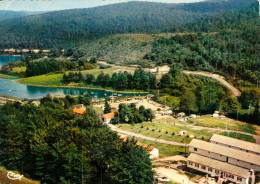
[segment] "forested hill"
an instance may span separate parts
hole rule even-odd
[[[12,11],[0,10],[0,21],[6,20],[9,19],[18,18],[26,16],[40,14],[45,12],[36,12],[20,11]]]
[[[233,10],[229,12],[223,14],[219,16],[203,17],[185,26],[181,29],[182,31],[195,32],[217,32],[225,30],[238,30],[251,29],[252,27],[257,28],[258,28],[259,22],[259,7],[257,1],[250,6],[239,10]]]
[[[250,5],[257,0],[227,0],[229,1],[211,2],[209,1],[197,3],[181,4],[171,4],[144,2],[134,2],[122,3],[87,9],[76,9],[51,12],[39,15],[28,16],[5,20],[0,22],[0,47],[5,48],[11,47],[20,48],[26,48],[30,47],[37,48],[42,48],[63,47],[67,45],[77,45],[80,41],[84,41],[92,37],[121,33],[146,33],[169,32],[178,32],[179,28],[187,23],[194,21],[199,18],[216,14],[220,12],[236,9]]]
[[[175,36],[171,38],[160,38],[154,42],[150,53],[148,53],[143,57],[150,62],[157,62],[157,65],[168,64],[177,64],[185,68],[195,70],[206,70],[212,72],[219,72],[238,84],[242,82],[240,79],[251,82],[256,85],[260,78],[260,74],[259,70],[260,66],[259,53],[259,28],[258,7],[258,3],[254,3],[252,6],[244,8],[239,11],[236,10],[213,17],[202,19],[182,29],[183,31],[192,32],[196,32],[191,34],[187,34],[180,36]]]

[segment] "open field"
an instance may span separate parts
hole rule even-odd
[[[18,81],[18,82],[26,84],[34,85],[38,85],[53,86],[51,85],[56,86],[61,86],[62,84],[62,78],[63,74],[44,74],[46,75],[41,75],[32,77],[24,78]]]
[[[151,122],[144,122],[142,123],[133,125],[127,124],[122,124],[114,125],[120,129],[131,132],[144,135],[145,136],[150,137],[171,141],[183,143],[187,143],[187,144],[193,139],[185,135],[181,136],[178,135],[179,131],[184,130],[186,130],[188,135],[193,135],[195,138],[200,139],[208,140],[214,133],[220,133],[217,131],[202,130],[198,131],[191,128],[185,127],[176,126],[168,124],[159,123]]]
[[[0,167],[0,183],[3,184],[38,184],[41,182],[31,180],[24,177],[23,176],[21,180],[11,180],[7,177],[7,173],[10,172],[5,169],[6,168]],[[18,172],[12,171],[13,173],[18,174]]]
[[[181,146],[177,146],[169,145],[161,143],[151,141],[142,139],[137,139],[137,141],[145,145],[148,145],[153,146],[158,149],[159,149],[159,154],[160,158],[168,157],[169,156],[180,155],[185,154],[185,147]],[[186,148],[187,153],[188,152],[188,148]]]
[[[14,79],[19,77],[15,75],[4,74],[0,73],[0,78],[9,79]]]
[[[189,119],[191,120],[186,122],[193,124],[192,125],[207,127],[214,128],[219,128],[223,129],[239,131],[255,134],[255,128],[250,124],[242,122],[230,118],[224,117],[226,118],[214,118],[210,116],[212,115],[205,115],[197,118],[191,119]]]

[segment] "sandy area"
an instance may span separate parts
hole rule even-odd
[[[167,177],[172,181],[179,183],[186,184],[195,184],[194,182],[190,181],[190,178],[189,180],[188,176],[180,174],[179,171],[172,169],[165,168],[163,167],[158,167],[160,168],[155,168],[154,170],[162,174]]]

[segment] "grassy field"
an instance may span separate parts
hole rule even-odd
[[[92,74],[96,77],[97,77],[99,73],[104,72],[102,73],[109,74],[111,77],[113,73],[116,72],[117,69],[113,67],[105,69],[99,69],[85,70],[80,72],[84,75],[87,74]]]
[[[223,132],[219,134],[222,135],[230,137],[235,138],[242,140],[251,142],[255,143],[257,141],[251,136],[242,134],[230,132]]]
[[[176,126],[168,124],[160,123],[148,122],[144,122],[142,123],[133,125],[127,124],[122,124],[116,125],[118,128],[132,132],[144,135],[150,137],[152,137],[165,140],[177,142],[186,143],[188,144],[191,140],[192,139],[187,136],[180,136],[178,135],[179,131],[184,130],[188,131],[188,135],[193,135],[195,138],[208,140],[214,133],[218,133],[218,131],[214,131],[202,130],[199,131],[191,128],[185,127]]]
[[[0,78],[9,79],[14,79],[19,77],[17,75],[13,75],[5,74],[0,73]]]
[[[142,139],[137,139],[137,141],[145,145],[148,145],[156,147],[158,150],[159,148],[159,154],[160,158],[171,156],[185,154],[185,148],[182,146],[176,146],[170,145],[159,143],[152,141],[150,141]],[[188,148],[186,148],[187,153],[188,152]]]
[[[189,119],[191,120],[186,122],[190,123],[194,125],[207,127],[216,128],[226,129],[227,128],[229,130],[235,130],[255,134],[255,130],[251,124],[245,123],[229,118],[214,118],[210,116],[212,115],[205,115],[198,118],[193,119]]]
[[[19,82],[26,84],[34,85],[38,85],[53,86],[51,85],[55,86],[59,86],[63,85],[62,82],[62,78],[63,74],[46,74],[44,75],[36,76],[32,77],[24,78],[18,81]]]
[[[7,178],[7,174],[8,172],[5,168],[1,167],[0,167],[0,183],[3,184],[40,184],[40,182],[31,180],[24,177],[23,176],[21,180],[11,180]],[[17,174],[18,174],[18,172],[12,171],[13,172]]]

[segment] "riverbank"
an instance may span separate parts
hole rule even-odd
[[[101,90],[110,92],[121,93],[128,93],[145,94],[149,94],[149,92],[142,91],[138,90],[132,90],[122,91],[114,90],[110,88],[104,88],[96,86],[85,86],[69,85],[45,85],[35,84],[31,84],[23,82],[21,81],[24,79],[21,79],[16,81],[17,83],[26,85],[30,86],[47,87],[64,88],[73,88],[86,89]]]
[[[0,78],[5,79],[16,79],[20,77],[14,75],[4,74],[0,73]]]

